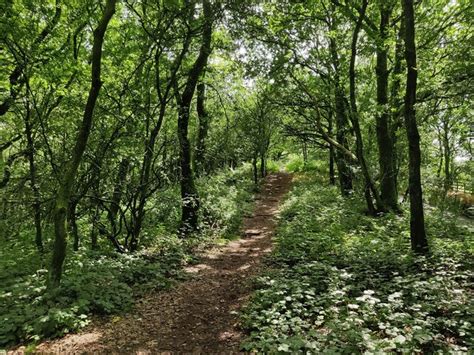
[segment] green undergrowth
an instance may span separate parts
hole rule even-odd
[[[136,297],[148,291],[166,289],[182,276],[180,270],[183,265],[194,260],[196,251],[210,244],[235,238],[244,214],[251,210],[254,188],[252,181],[250,166],[246,165],[236,170],[225,170],[211,177],[202,177],[197,183],[201,198],[201,214],[200,233],[185,241],[176,236],[175,231],[179,221],[179,187],[172,186],[158,194],[147,207],[147,217],[143,230],[141,251],[134,254],[120,254],[113,251],[107,240],[100,240],[100,251],[91,251],[86,240],[76,253],[69,247],[61,287],[53,294],[46,292],[47,267],[50,257],[52,235],[46,236],[46,251],[42,259],[32,245],[33,231],[21,231],[21,237],[8,242],[0,240],[0,348],[26,342],[31,343],[49,337],[56,337],[76,330],[88,324],[92,315],[105,315],[121,313],[130,309]],[[81,235],[86,237],[90,228],[85,221],[79,221]]]
[[[426,221],[432,252],[428,257],[415,256],[410,252],[408,212],[400,216],[390,214],[377,218],[365,216],[363,203],[356,198],[342,199],[336,187],[328,187],[318,179],[301,175],[284,204],[277,236],[277,245],[270,259],[269,272],[256,280],[257,290],[242,315],[243,325],[249,335],[242,345],[243,350],[273,353],[301,352],[320,353],[374,353],[397,352],[402,353],[467,352],[473,349],[473,259],[474,246],[471,234],[454,221],[442,219],[435,213],[427,216]]]
[[[317,172],[324,173],[327,169],[326,165],[327,165],[324,161],[317,159],[309,159],[305,161],[301,156],[291,154],[287,159],[285,166],[285,170],[291,173],[313,172]]]

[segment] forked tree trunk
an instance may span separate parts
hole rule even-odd
[[[421,162],[420,137],[418,131],[414,106],[416,102],[417,76],[417,65],[415,39],[415,25],[413,0],[402,0],[403,12],[405,24],[405,56],[407,67],[407,74],[404,116],[408,142],[409,162],[409,183],[410,205],[410,227],[411,245],[414,252],[421,253],[426,253],[429,249],[425,230],[424,219],[424,213],[420,170]]]
[[[91,80],[91,85],[81,124],[78,133],[76,137],[71,159],[65,168],[64,173],[60,180],[60,185],[57,194],[53,213],[55,238],[48,288],[53,289],[59,286],[62,274],[63,265],[66,254],[66,217],[68,206],[70,201],[72,188],[75,182],[78,169],[90,134],[93,117],[94,108],[102,85],[101,78],[101,67],[102,47],[105,33],[110,20],[115,12],[116,0],[107,0],[102,17],[97,27],[94,31],[93,36]]]

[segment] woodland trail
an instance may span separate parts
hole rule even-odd
[[[260,272],[263,257],[272,250],[272,238],[276,225],[276,218],[280,201],[289,190],[291,183],[291,175],[284,173],[274,173],[266,178],[261,191],[257,198],[253,216],[244,218],[241,239],[229,242],[226,246],[210,250],[202,256],[199,264],[186,268],[186,272],[193,274],[190,279],[179,284],[168,291],[153,293],[138,301],[133,310],[122,318],[94,325],[79,334],[69,335],[61,339],[43,343],[36,348],[37,352],[56,353],[90,353],[94,352],[121,353],[154,353],[158,352],[203,353],[230,353],[239,351],[239,344],[243,336],[239,328],[239,317],[237,312],[248,299],[252,291],[249,280]]]

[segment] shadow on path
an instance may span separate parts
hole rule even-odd
[[[259,273],[263,256],[272,250],[272,238],[276,225],[276,217],[280,201],[290,188],[291,175],[283,173],[276,173],[268,176],[257,199],[253,215],[244,219],[242,229],[242,238],[229,243],[224,247],[212,249],[203,255],[200,264],[188,267],[184,270],[194,276],[166,292],[153,293],[139,300],[133,310],[118,321],[95,325],[88,330],[78,334],[70,335],[58,340],[44,343],[36,349],[41,352],[71,353],[96,352],[129,353],[183,352],[188,353],[192,352],[201,353],[238,352],[242,336],[238,326],[238,311],[251,294],[250,279]]]

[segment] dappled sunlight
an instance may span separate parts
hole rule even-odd
[[[199,265],[194,265],[185,267],[184,270],[189,273],[195,273],[199,272],[203,270],[208,270],[213,268],[206,264],[197,264]]]

